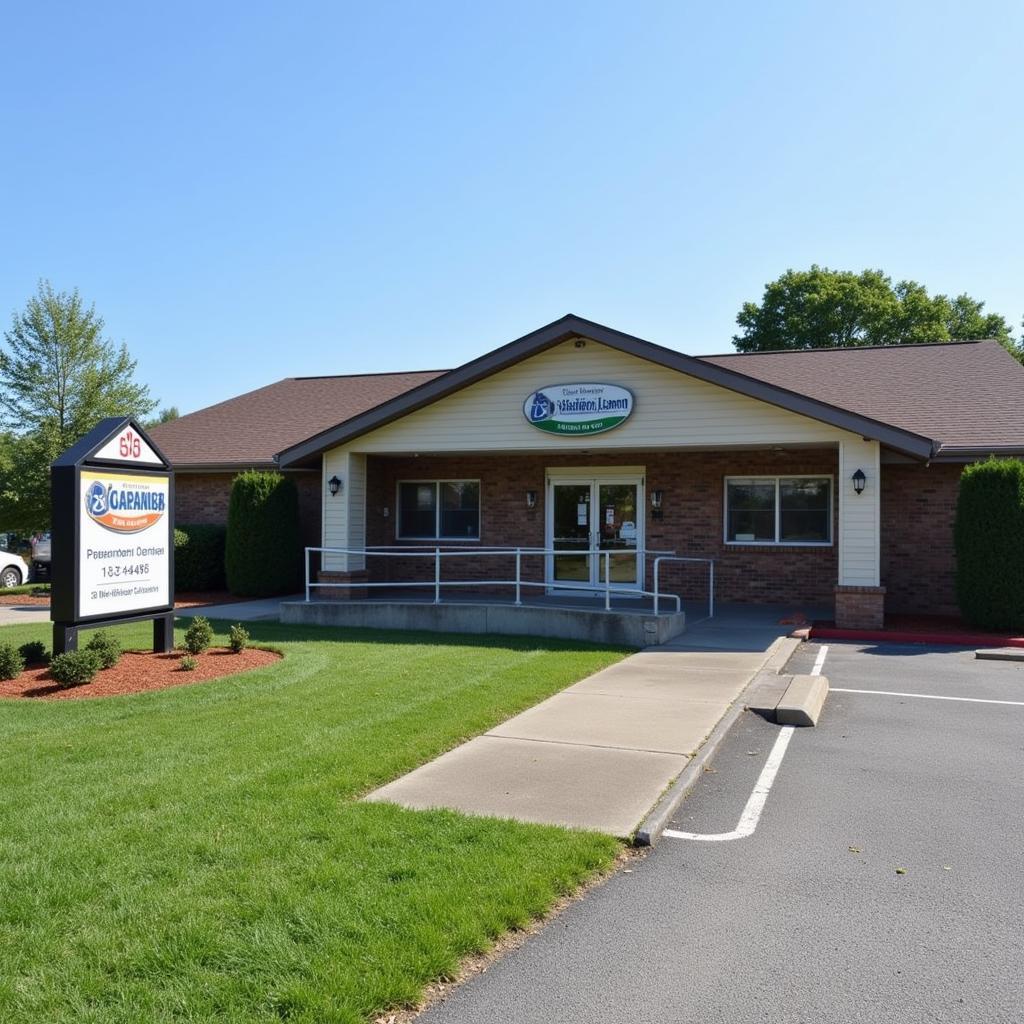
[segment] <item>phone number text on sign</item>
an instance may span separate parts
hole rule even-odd
[[[79,578],[79,615],[83,618],[100,615],[130,614],[169,604],[169,560],[172,555],[169,509],[170,491],[168,478],[115,471],[83,470],[81,474],[78,513],[80,520]]]

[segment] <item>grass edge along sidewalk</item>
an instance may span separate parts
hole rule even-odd
[[[253,640],[283,649],[284,661],[250,673],[128,697],[59,702],[5,701],[0,706],[0,755],[6,791],[0,807],[0,1018],[30,1024],[120,1024],[127,1021],[256,1022],[280,1020],[348,1024],[370,1020],[388,1007],[416,1004],[426,983],[455,974],[462,957],[484,950],[505,931],[527,925],[568,892],[611,865],[622,847],[606,835],[356,802],[360,795],[625,655],[622,650],[522,638],[444,637],[252,623]],[[0,641],[46,639],[46,625],[0,628]],[[135,626],[119,630],[124,646],[144,647],[149,629]]]

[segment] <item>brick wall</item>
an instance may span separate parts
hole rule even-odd
[[[231,487],[235,473],[176,473],[175,478],[175,515],[177,523],[194,524],[226,524]],[[300,521],[302,526],[304,543],[311,546],[320,546],[320,531],[321,509],[319,473],[295,473],[294,477],[298,493]]]
[[[481,456],[398,458],[372,457],[368,458],[367,545],[401,545],[395,536],[397,480],[461,478],[481,480],[481,542],[466,547],[517,545],[543,547],[545,542],[545,468],[565,466],[645,465],[648,496],[652,488],[664,491],[663,519],[653,520],[648,501],[646,510],[646,546],[716,560],[716,600],[792,604],[795,610],[814,604],[831,606],[837,574],[836,547],[769,547],[724,545],[723,538],[723,483],[725,475],[792,474],[836,474],[838,457],[834,449],[781,452],[682,453],[618,452],[609,457],[571,455]],[[512,575],[512,559],[466,558],[444,562],[444,578],[483,579]],[[433,566],[426,560],[371,559],[368,567],[374,579],[432,579]],[[665,566],[664,587],[697,599],[706,597],[706,570],[702,567]],[[523,563],[533,579],[543,580],[543,560],[538,557]],[[529,512],[524,501],[527,489],[537,491],[537,507]]]
[[[959,481],[963,467],[959,465],[886,465],[882,467],[881,506],[881,582],[886,588],[886,610],[891,613],[958,615],[954,589],[955,564],[953,526]]]

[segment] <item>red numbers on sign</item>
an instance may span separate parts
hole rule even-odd
[[[130,429],[121,435],[119,441],[119,445],[120,455],[124,458],[139,458],[141,455],[141,441]]]

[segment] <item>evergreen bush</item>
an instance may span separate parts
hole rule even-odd
[[[99,657],[102,669],[109,669],[116,665],[122,653],[122,647],[115,637],[105,630],[98,630],[89,640],[85,646],[85,650],[94,651]]]
[[[226,588],[225,569],[225,547],[227,531],[225,526],[214,524],[182,524],[174,530],[175,591],[180,592],[221,590]]]
[[[263,597],[291,593],[300,589],[303,576],[302,549],[297,490],[293,481],[278,473],[249,471],[238,475],[233,482],[229,505],[225,559],[227,585],[232,594],[248,597]]]
[[[249,645],[250,636],[249,632],[239,623],[231,627],[229,635],[229,646],[232,652],[237,654],[242,652]]]
[[[10,643],[1,643],[0,648],[0,680],[12,680],[17,678],[24,669],[25,663],[19,649]]]
[[[198,655],[210,647],[214,635],[212,627],[207,619],[202,616],[195,616],[192,622],[186,631],[184,641],[185,648],[191,655]]]
[[[61,688],[68,688],[86,684],[92,680],[101,669],[101,661],[99,653],[95,650],[81,649],[56,655],[51,659],[50,674]]]
[[[962,615],[972,625],[997,630],[1024,630],[1024,462],[1014,459],[991,459],[967,467],[961,476],[954,529],[956,557],[956,596]]]
[[[23,660],[26,664],[39,664],[48,662],[49,656],[45,644],[40,641],[30,641],[20,646],[19,652]]]

